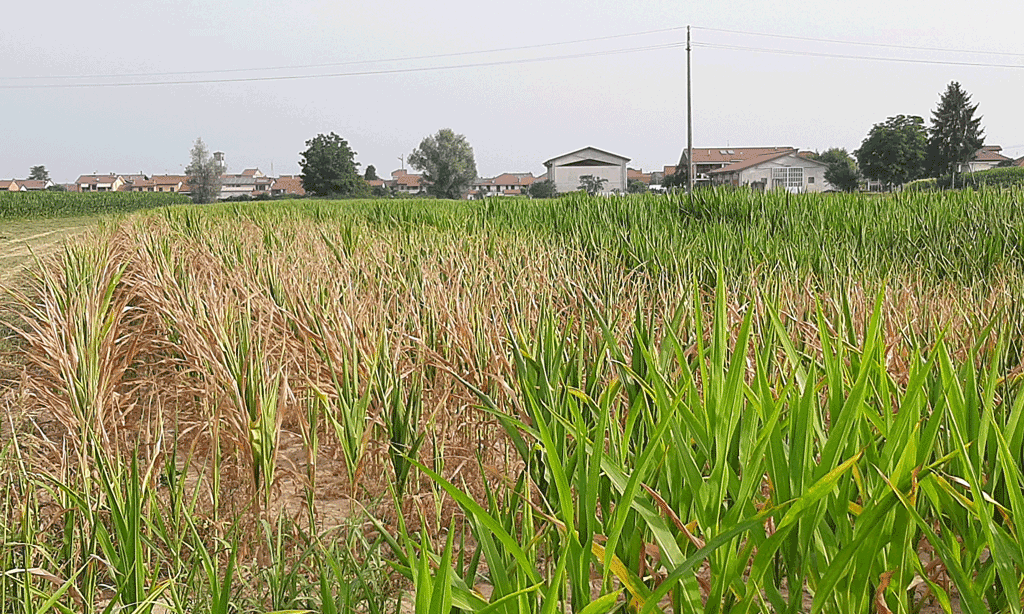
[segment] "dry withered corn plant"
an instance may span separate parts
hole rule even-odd
[[[791,498],[780,502],[772,466],[754,463],[730,481],[717,464],[742,437],[737,466],[758,443],[739,406],[754,399],[766,434],[791,400],[834,405],[837,390],[870,388],[896,409],[902,389],[920,385],[922,357],[938,346],[954,365],[1005,364],[1005,383],[1020,374],[1021,274],[1011,267],[985,278],[931,280],[909,268],[836,279],[808,269],[764,265],[725,274],[716,247],[639,232],[652,212],[616,201],[623,218],[579,221],[561,236],[528,217],[564,224],[538,207],[517,214],[510,205],[486,205],[487,219],[446,212],[449,204],[315,204],[264,208],[175,209],[130,217],[43,260],[19,290],[10,292],[4,318],[16,334],[21,376],[4,390],[4,535],[5,595],[30,608],[52,595],[89,609],[107,602],[206,612],[229,603],[251,612],[297,608],[372,611],[402,585],[382,562],[400,552],[396,566],[419,591],[450,583],[464,610],[483,608],[472,588],[476,576],[507,597],[539,591],[534,568],[553,573],[545,586],[571,604],[583,603],[591,562],[645,604],[681,560],[658,535],[632,538],[621,527],[640,523],[612,505],[590,511],[601,529],[576,517],[574,498],[595,506],[616,490],[627,500],[641,492],[626,484],[649,442],[672,436],[693,453],[642,484],[650,491],[636,509],[646,524],[660,515],[698,551],[715,541],[714,527],[755,525],[713,515],[672,486],[674,479],[713,481],[726,501],[743,492],[755,498],[753,517],[798,499],[810,510],[832,481],[805,492],[812,479],[839,479],[839,474],[813,472],[787,486]],[[714,578],[768,572],[762,561],[742,558],[749,536],[730,554],[705,557],[695,583],[668,597],[675,612],[686,602],[778,603]],[[802,460],[833,458],[844,471],[859,471],[826,433],[841,414],[834,409],[814,423]],[[663,432],[656,418],[706,404],[733,412],[719,424],[709,408],[704,429]],[[793,548],[773,562],[777,570],[797,568],[780,583],[833,582],[796,564],[823,555]],[[521,525],[524,554],[484,541],[479,531]],[[593,214],[603,203],[569,199],[550,205],[561,216]],[[444,575],[444,536],[464,541],[449,551],[465,558],[454,575]],[[615,467],[593,458],[597,428],[608,435],[606,455],[625,464]],[[524,576],[514,581],[491,574],[502,560]],[[944,566],[902,580],[943,581]],[[859,477],[862,508],[877,475]],[[551,542],[576,557],[562,571]],[[887,432],[890,415],[858,428]],[[782,454],[793,443],[779,434],[774,454]],[[575,573],[564,596],[557,576]],[[1011,392],[993,383],[992,402]],[[788,527],[781,514],[763,527]],[[502,526],[486,524],[480,505]],[[725,400],[729,386],[747,388]],[[707,431],[717,425],[733,439]]]

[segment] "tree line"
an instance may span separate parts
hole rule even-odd
[[[984,132],[981,126],[981,116],[977,114],[978,104],[972,104],[971,96],[954,80],[949,84],[932,113],[930,125],[926,127],[923,117],[911,115],[897,115],[873,126],[859,148],[853,152],[856,162],[842,149],[832,149],[825,152],[819,159],[830,166],[824,178],[839,189],[850,191],[857,190],[861,177],[881,183],[890,189],[914,180],[927,177],[948,178],[954,188],[957,184],[957,176],[984,144]]]

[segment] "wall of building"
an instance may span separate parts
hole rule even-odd
[[[626,176],[626,166],[623,164],[619,166],[560,166],[554,165],[550,168],[547,178],[553,180],[557,192],[564,193],[579,190],[580,177],[590,175],[605,179],[604,190],[607,194],[616,191],[625,192],[627,187]]]
[[[739,171],[738,186],[757,187],[762,185],[767,189],[773,189],[773,168],[783,168],[798,167],[803,169],[803,176],[801,186],[793,191],[808,192],[823,192],[835,188],[826,181],[824,175],[827,167],[813,162],[799,156],[793,155],[766,162],[756,166]]]

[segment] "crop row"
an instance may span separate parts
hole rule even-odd
[[[693,611],[1021,611],[1024,551],[1018,526],[1024,507],[1024,397],[1020,390],[1020,262],[1015,248],[994,250],[990,266],[942,247],[973,227],[1016,246],[1021,222],[1010,192],[884,198],[711,192],[696,201],[667,197],[466,203],[361,201],[171,208],[128,218],[46,260],[6,316],[19,337],[23,375],[0,396],[6,415],[0,471],[0,600],[17,612],[169,609],[176,612],[393,611],[403,599],[418,612]],[[816,250],[842,266],[815,270]],[[777,226],[772,247],[750,238]]]

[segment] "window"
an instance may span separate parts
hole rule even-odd
[[[802,187],[803,183],[803,168],[797,167],[785,167],[781,168],[772,168],[773,188],[797,189]]]
[[[814,177],[812,176],[808,176],[807,183],[809,184],[813,184],[814,182]]]

